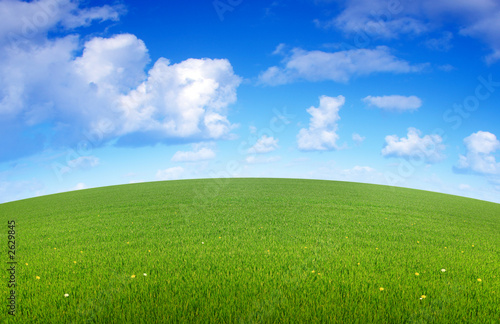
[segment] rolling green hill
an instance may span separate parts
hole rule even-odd
[[[340,323],[500,323],[500,205],[467,198],[409,189],[345,182],[285,179],[206,179],[146,183],[98,188],[34,198],[0,205],[3,228],[3,262],[6,269],[8,260],[8,221],[15,220],[15,278],[16,316],[8,316],[9,272],[2,271],[2,308],[0,320],[6,323],[299,323],[325,322]]]

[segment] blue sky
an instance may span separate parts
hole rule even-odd
[[[53,0],[30,1],[0,0],[0,203],[47,194],[110,185],[163,180],[222,177],[282,177],[355,181],[416,188],[500,202],[500,4],[493,0],[466,1],[462,0],[336,0],[257,1],[239,0],[146,3],[137,1],[116,2]]]

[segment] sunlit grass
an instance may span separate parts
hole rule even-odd
[[[149,183],[101,188],[48,196],[0,205],[0,213],[5,221],[16,219],[17,267],[17,323],[70,323],[192,322],[197,323],[310,322],[458,323],[462,322],[499,323],[500,205],[476,200],[415,190],[362,184],[325,181],[270,179],[209,179]],[[13,321],[5,309],[0,318]],[[2,271],[2,280],[7,284],[7,273]]]

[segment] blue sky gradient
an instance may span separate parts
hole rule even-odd
[[[122,1],[111,4],[100,1],[41,0],[35,1],[0,0],[0,203],[42,195],[101,186],[149,181],[220,177],[288,177],[365,182],[422,189],[500,202],[500,4],[493,0],[466,1],[344,0],[249,1],[239,0],[146,3],[137,1]]]

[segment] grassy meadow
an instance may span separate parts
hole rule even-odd
[[[1,323],[370,323],[500,323],[500,204],[417,190],[356,183],[313,180],[279,179],[206,179],[145,183],[90,189],[29,199],[0,205],[2,224],[4,265],[7,270],[7,221],[16,220],[16,316],[8,316],[7,305],[9,272],[1,271],[2,299]]]

